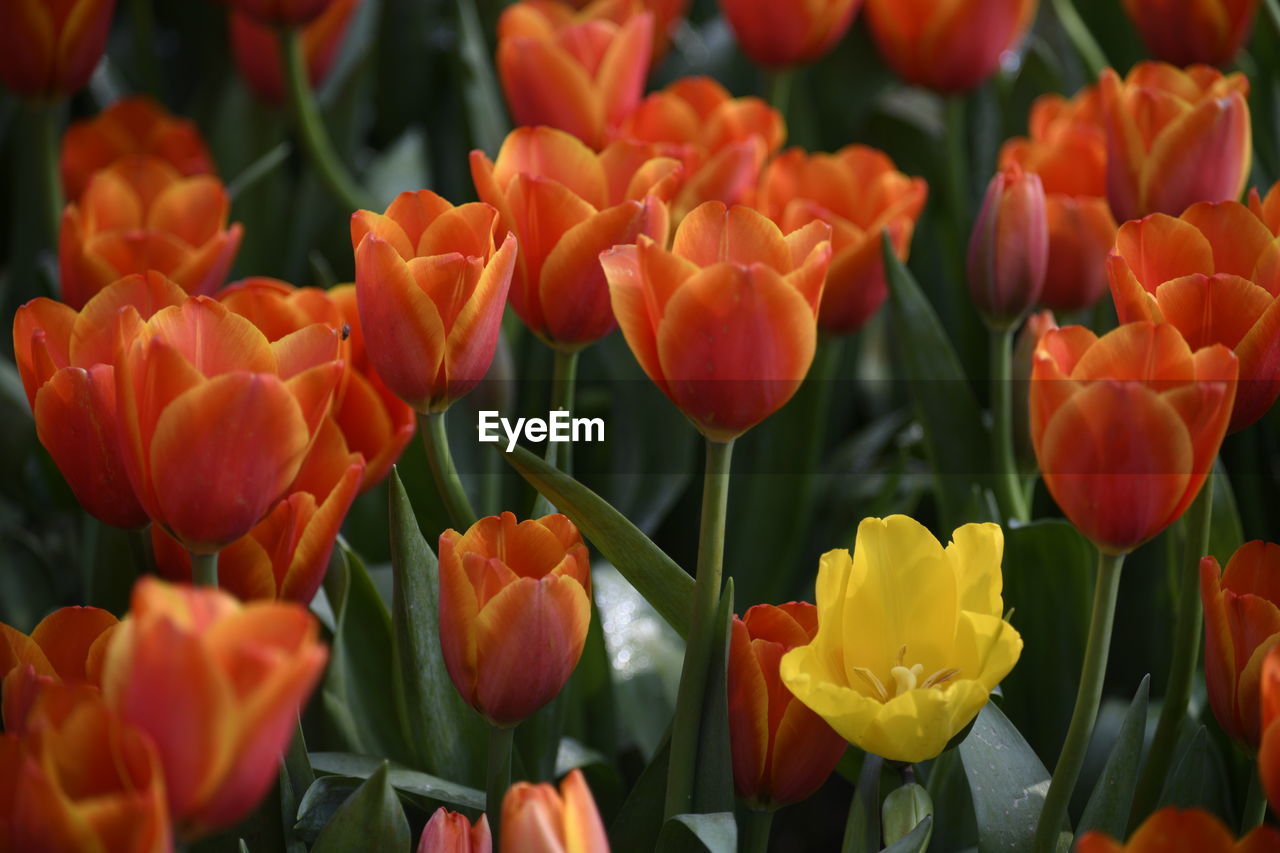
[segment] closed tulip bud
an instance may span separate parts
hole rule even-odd
[[[59,3],[24,0],[0,0],[0,18],[5,24],[0,30],[0,82],[16,96],[39,98],[69,95],[83,88],[103,55],[116,0],[65,0]]]
[[[777,666],[785,652],[811,642],[818,628],[817,609],[810,603],[793,602],[779,606],[757,605],[749,609],[743,619],[734,618],[731,627],[728,679],[729,727],[735,790],[755,808],[765,810],[805,800],[828,779],[847,747],[843,738],[784,687]]]
[[[492,853],[492,839],[487,816],[482,814],[474,825],[462,814],[440,807],[434,812],[424,828],[417,847],[417,853]]]
[[[520,249],[510,296],[513,309],[533,332],[550,345],[571,352],[610,333],[616,326],[599,254],[615,245],[634,242],[641,234],[664,243],[669,230],[665,201],[675,192],[681,166],[673,159],[656,156],[651,146],[617,141],[597,155],[571,135],[546,127],[515,129],[504,142],[495,162],[480,151],[471,152],[471,171],[479,197],[500,212],[499,228],[510,230],[519,240]]]
[[[1120,843],[1099,830],[1089,831],[1081,837],[1076,848],[1077,853],[1262,853],[1280,848],[1280,831],[1268,826],[1260,826],[1238,840],[1232,831],[1215,815],[1197,808],[1183,810],[1173,807],[1165,807],[1151,814],[1134,832],[1127,843]]]
[[[601,148],[609,135],[639,102],[649,70],[653,40],[653,16],[636,0],[596,0],[580,12],[554,0],[525,0],[506,7],[499,20],[496,65],[508,106],[516,126],[546,125],[566,131],[593,148]]]
[[[447,529],[439,539],[440,587],[440,638],[447,670],[461,696],[490,722],[499,726],[513,726],[554,698],[563,688],[581,656],[590,619],[591,563],[577,528],[564,516],[555,514],[518,523],[512,513],[480,519],[464,535]]]
[[[1099,82],[1107,141],[1107,196],[1116,221],[1121,222],[1160,212],[1176,217],[1195,202],[1237,200],[1245,186],[1251,162],[1251,125],[1247,101],[1249,82],[1239,72],[1225,76],[1208,66],[1192,66],[1184,71],[1164,63],[1144,62],[1134,66],[1123,80],[1111,69],[1104,70]]]
[[[339,0],[229,0],[231,7],[237,12],[253,18],[265,26],[298,26],[306,24],[314,20],[324,13],[328,7]]]
[[[456,207],[428,190],[401,193],[381,215],[364,209],[353,214],[351,222],[352,245],[355,251],[357,301],[368,357],[383,381],[396,395],[421,413],[444,411],[456,399],[466,394],[485,376],[492,361],[517,252],[515,238],[508,232],[500,247],[495,248],[496,211],[488,205],[472,203]]]
[[[733,30],[740,47],[755,63],[774,69],[813,62],[828,52],[847,32],[863,0],[825,0],[795,4],[782,4],[765,0],[720,0],[720,8]]]
[[[822,330],[836,334],[849,334],[858,330],[875,314],[887,297],[880,236],[886,229],[897,256],[905,261],[916,223],[929,192],[925,181],[899,173],[887,155],[862,145],[850,145],[834,154],[808,154],[796,147],[773,159],[764,172],[757,207],[785,231],[792,231],[817,218],[832,227],[832,257],[817,323]]]
[[[20,307],[14,318],[14,356],[35,419],[37,435],[85,510],[105,523],[124,528],[142,527],[149,518],[131,486],[119,445],[120,433],[115,387],[116,339],[119,312],[130,307],[144,320],[162,308],[179,304],[187,297],[181,288],[157,272],[125,277],[93,295],[80,311],[50,299],[38,298]]]
[[[574,768],[563,780],[558,791],[550,784],[517,783],[508,789],[503,801],[502,812],[501,853],[607,853],[610,849],[602,821],[592,795],[580,770]]]
[[[1280,645],[1273,645],[1263,660],[1260,679],[1260,724],[1262,731],[1261,743],[1257,758],[1257,766],[1264,792],[1273,810],[1280,810]]]
[[[811,364],[816,346],[817,315],[831,253],[830,226],[817,220],[785,236],[771,220],[750,208],[708,202],[689,214],[677,230],[671,252],[643,235],[635,246],[618,246],[600,256],[610,287],[614,312],[630,347],[644,371],[709,440],[730,441],[781,408],[798,389]]]
[[[1007,170],[997,173],[990,182],[969,243],[967,273],[970,295],[986,323],[993,328],[1007,328],[1015,324],[1039,300],[1046,274],[1049,246],[1044,189],[1038,175],[1025,173],[1016,165]]]
[[[1065,516],[1106,554],[1126,553],[1155,536],[1183,514],[1203,485],[1225,435],[1235,395],[1238,361],[1228,348],[1218,344],[1194,351],[1172,324],[1126,323],[1099,339],[1085,327],[1074,326],[1048,331],[1034,354],[1030,395],[1031,434],[1043,480]]]
[[[241,76],[254,94],[273,104],[283,104],[287,95],[279,38],[274,26],[262,23],[244,12],[233,11],[230,18],[229,31],[232,55]],[[332,0],[321,14],[303,26],[300,34],[302,51],[308,79],[312,87],[318,87],[328,75],[361,0]]]
[[[1114,242],[1117,227],[1106,197],[1106,140],[1101,118],[1101,103],[1096,87],[1088,87],[1069,100],[1053,94],[1038,97],[1032,107],[1029,137],[1010,139],[1001,149],[999,161],[1001,170],[1016,166],[1039,176],[1044,189],[1049,248],[1044,285],[1038,303],[1057,311],[1075,311],[1093,306],[1106,290],[1105,260]]]
[[[872,37],[881,56],[890,67],[908,82],[944,93],[966,92],[980,86],[999,68],[1002,54],[1015,48],[1033,21],[1038,7],[1038,0],[960,0],[944,3],[933,0],[866,0],[866,15]]]
[[[116,630],[107,651],[102,690],[109,706],[127,723],[146,733],[155,745],[164,774],[169,812],[182,839],[190,840],[239,822],[256,807],[278,776],[281,757],[296,728],[298,714],[324,668],[328,651],[319,641],[317,622],[303,606],[284,602],[255,602],[243,606],[218,589],[175,586],[144,576],[134,587],[129,616]]]
[[[1229,63],[1248,39],[1258,7],[1258,0],[1124,0],[1123,6],[1153,58],[1178,66],[1185,66],[1198,63],[1220,66]]]
[[[71,200],[79,199],[94,174],[123,159],[136,156],[150,156],[165,161],[184,177],[216,173],[215,165],[195,122],[172,115],[154,100],[146,96],[132,96],[117,100],[95,117],[74,122],[66,129],[61,142],[60,169],[64,190]]]
[[[123,276],[155,270],[167,276],[189,293],[210,294],[222,286],[239,247],[242,231],[240,224],[227,225],[230,202],[223,184],[210,174],[184,178],[172,165],[155,157],[139,156],[117,161],[94,175],[77,202],[68,205],[63,213],[59,243],[61,299],[73,308],[81,308],[93,294]]]
[[[269,512],[295,478],[327,415],[344,368],[338,357],[340,331],[323,324],[313,324],[271,343],[251,322],[207,297],[190,297],[179,306],[164,308],[145,321],[123,316],[115,378],[124,466],[137,498],[152,520],[194,553],[212,553],[245,535]]]

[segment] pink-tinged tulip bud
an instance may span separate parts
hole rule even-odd
[[[1038,300],[1045,280],[1049,247],[1044,189],[1038,175],[1025,173],[1016,165],[995,175],[990,183],[970,240],[967,271],[971,297],[988,324],[994,327],[1005,328],[1017,322]]]
[[[1122,80],[1114,70],[1106,69],[1099,80],[1107,139],[1107,194],[1115,219],[1121,223],[1155,213],[1177,216],[1196,202],[1237,200],[1245,186],[1251,162],[1251,124],[1247,101],[1249,83],[1242,73],[1224,75],[1209,66],[1192,66],[1185,71],[1162,62],[1141,62]]]
[[[116,0],[0,0],[0,82],[15,95],[26,97],[68,96],[84,87],[104,53]]]
[[[816,2],[780,3],[775,0],[720,0],[720,8],[732,28],[742,50],[756,63],[771,68],[780,68],[813,62],[828,52],[846,34],[863,0],[820,0]]]
[[[328,656],[318,637],[318,623],[303,606],[284,602],[255,602],[243,606],[218,589],[177,586],[144,576],[134,587],[129,616],[115,631],[107,651],[102,690],[110,707],[125,721],[151,736],[163,768],[170,815],[180,836],[188,841],[239,822],[256,807],[278,775],[280,758],[295,731],[298,712],[316,684]]]
[[[1221,66],[1230,62],[1248,38],[1258,8],[1258,0],[1123,0],[1124,9],[1139,32],[1152,57],[1181,67],[1198,63]]]
[[[516,783],[506,792],[502,808],[500,853],[607,853],[610,849],[602,821],[592,795],[580,770],[574,769],[563,779],[558,792],[551,784]]]
[[[492,839],[487,816],[482,814],[474,825],[463,815],[440,806],[433,814],[421,834],[416,853],[492,853]]]
[[[779,606],[759,605],[750,608],[743,619],[735,617],[732,624],[728,678],[729,719],[735,791],[755,808],[764,810],[805,800],[826,781],[846,750],[847,743],[827,722],[794,696],[782,682],[778,668],[782,657],[788,650],[811,643],[818,629],[816,606],[808,603],[793,602]]]
[[[232,53],[237,68],[251,90],[262,99],[277,105],[285,102],[287,89],[283,72],[283,62],[276,27],[261,23],[243,12],[233,11],[229,29]],[[321,14],[302,28],[300,36],[302,51],[309,81],[313,88],[322,84],[333,64],[361,0],[334,0]]]
[[[575,525],[562,515],[555,514],[518,523],[511,512],[478,520],[464,535],[447,529],[439,539],[440,589],[440,635],[445,663],[453,683],[466,701],[495,725],[508,726],[516,724],[554,698],[564,686],[581,656],[589,623],[591,578],[588,552]]]

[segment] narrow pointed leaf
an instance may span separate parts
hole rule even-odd
[[[694,783],[694,807],[701,813],[733,812],[733,799],[732,756],[728,724],[728,703],[727,680],[730,636],[734,607],[734,583],[731,577],[726,583],[717,612],[703,701],[703,708]]]
[[[666,853],[734,853],[737,849],[737,828],[733,813],[729,811],[710,814],[683,814],[675,816],[666,822],[659,837],[658,848]]]
[[[873,853],[878,850],[881,834],[880,822],[879,791],[880,778],[883,760],[880,756],[867,753],[864,758],[847,819],[841,853]]]
[[[929,815],[922,819],[912,831],[884,849],[883,853],[924,853],[928,846],[932,834],[933,816]]]
[[[613,853],[652,853],[656,848],[663,818],[664,800],[670,753],[670,730],[650,761],[642,772],[609,829],[610,842]]]
[[[1142,755],[1147,719],[1150,679],[1149,675],[1144,677],[1121,724],[1117,738],[1093,792],[1090,797],[1076,829],[1077,837],[1090,830],[1100,830],[1115,838],[1124,837]]]
[[[389,780],[388,765],[384,762],[337,810],[321,831],[312,849],[313,853],[346,853],[352,850],[408,850],[411,842],[409,826],[398,798]]]
[[[995,705],[989,703],[980,713],[970,734],[959,747],[972,795],[979,832],[979,853],[1020,853],[1032,849],[1037,824],[1049,783],[1049,773],[1018,731]]]
[[[388,777],[392,786],[403,793],[456,807],[483,811],[485,804],[485,792],[456,782],[394,764],[388,766]],[[316,752],[309,755],[316,773],[328,776],[342,776],[362,779],[367,778],[377,772],[384,762],[366,756],[337,752]]]

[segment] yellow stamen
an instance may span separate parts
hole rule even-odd
[[[887,702],[889,698],[888,694],[884,685],[876,675],[870,669],[863,667],[854,667],[854,672],[864,679],[876,692],[881,702]]]

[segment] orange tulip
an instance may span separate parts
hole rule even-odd
[[[172,165],[158,158],[141,156],[122,159],[93,175],[78,202],[68,205],[62,216],[59,253],[62,300],[74,308],[81,308],[93,294],[124,275],[155,270],[171,278],[190,293],[210,294],[222,285],[238,249],[242,230],[239,223],[226,227],[230,201],[221,182],[210,174],[184,178]]]
[[[341,0],[229,0],[232,7],[236,12],[246,15],[267,26],[297,26],[307,24],[323,14],[331,4]]]
[[[182,176],[216,173],[215,165],[195,122],[173,115],[148,96],[130,96],[116,101],[94,118],[74,122],[66,129],[61,142],[60,169],[65,193],[73,200],[80,197],[94,174],[125,158],[142,155],[156,157],[168,163]]]
[[[575,525],[558,513],[518,523],[511,512],[478,520],[464,535],[449,528],[439,538],[440,590],[440,635],[444,658],[453,683],[465,700],[495,725],[508,726],[516,724],[554,698],[564,686],[581,656],[590,619],[591,574],[588,552]]]
[[[908,82],[945,93],[965,92],[978,87],[998,69],[1001,55],[1015,47],[1034,20],[1038,4],[1037,0],[960,0],[944,3],[933,0],[867,0],[866,14],[871,34],[881,56],[890,67]]]
[[[1255,187],[1249,191],[1249,206],[1251,210],[1267,227],[1273,235],[1280,236],[1280,181],[1273,185],[1264,198]]]
[[[5,24],[0,30],[0,80],[14,95],[37,98],[69,95],[83,88],[103,55],[116,0],[62,0],[58,2],[34,2],[30,0],[0,0],[0,18]]]
[[[989,183],[985,198],[973,228],[968,250],[967,277],[971,297],[986,322],[994,328],[1007,328],[1017,322],[1039,299],[1043,287],[1048,259],[1049,244],[1044,188],[1038,176],[1024,172],[1015,164],[1006,171],[998,172]]]
[[[817,220],[785,236],[771,220],[749,208],[709,202],[692,211],[676,231],[672,252],[642,235],[636,246],[617,247],[601,255],[616,316],[630,347],[644,371],[707,438],[728,442],[782,407],[798,389],[812,361],[816,344],[816,318],[831,255],[830,226]]]
[[[251,322],[207,297],[189,297],[182,305],[162,309],[144,322],[126,312],[121,322],[120,355],[115,374],[124,466],[138,498],[153,522],[197,553],[212,553],[245,535],[269,512],[295,478],[329,410],[344,365],[338,359],[339,331],[323,324],[313,324],[271,343]]]
[[[29,636],[5,624],[0,624],[0,693],[3,697],[3,712],[0,716],[6,732],[22,734],[36,699],[46,685],[57,683],[98,686],[107,641],[118,620],[110,612],[96,608],[73,606],[56,610],[40,621]]]
[[[609,853],[609,843],[596,805],[580,769],[574,769],[562,780],[559,792],[550,784],[518,783],[509,788],[504,798],[502,809],[501,853]]]
[[[1155,58],[1180,67],[1198,63],[1221,66],[1230,62],[1248,39],[1257,9],[1258,0],[1124,0],[1123,7],[1138,30],[1149,52]]]
[[[1125,553],[1150,539],[1180,517],[1199,491],[1211,469],[1230,418],[1237,376],[1237,359],[1226,346],[1214,345],[1193,351],[1173,325],[1138,322],[1123,325],[1099,339],[1085,327],[1075,326],[1045,332],[1035,353],[1031,378],[1030,403],[1032,441],[1045,484],[1069,520],[1105,553]]]
[[[166,803],[165,782],[156,750],[148,737],[113,714],[96,691],[68,686],[56,686],[42,691],[31,710],[30,728],[20,737],[10,732],[0,736],[0,849],[52,853],[166,853],[174,848]]]
[[[833,154],[807,154],[800,148],[791,148],[773,160],[764,171],[757,207],[785,231],[795,230],[818,218],[832,227],[832,258],[819,314],[819,328],[837,334],[848,334],[860,329],[888,298],[880,245],[880,233],[887,229],[897,256],[905,261],[916,224],[929,190],[924,180],[899,173],[888,156],[867,146],[850,145]]]
[[[440,807],[434,812],[424,828],[416,849],[417,853],[492,853],[492,838],[486,815],[481,815],[474,825],[462,814]]]
[[[1244,206],[1235,202],[1193,204],[1177,219],[1159,213],[1121,226],[1107,269],[1120,322],[1147,320],[1174,324],[1194,349],[1217,343],[1233,349],[1239,359],[1240,382],[1229,431],[1237,431],[1261,419],[1280,394],[1280,247],[1262,222]]]
[[[420,412],[442,412],[456,399],[466,394],[485,376],[491,364],[516,256],[516,240],[510,233],[495,251],[496,210],[485,204],[465,204],[456,208],[437,194],[425,190],[401,193],[382,215],[362,209],[351,216],[351,237],[356,256],[356,296],[369,359],[392,392]]]
[[[657,64],[665,55],[676,30],[685,19],[691,0],[641,0],[641,7],[653,15],[653,66]],[[583,9],[595,0],[565,0],[572,8]]]
[[[689,211],[706,201],[720,201],[726,204],[754,204],[758,182],[767,158],[781,148],[787,133],[782,115],[758,97],[733,98],[718,82],[708,77],[685,77],[646,97],[616,131],[616,138],[652,143],[660,154],[678,159],[684,167],[681,189],[672,204],[672,220],[678,223]]]
[[[525,324],[550,346],[572,351],[595,341],[616,327],[598,254],[617,244],[632,243],[642,234],[664,243],[668,232],[667,201],[676,189],[680,167],[674,159],[655,157],[652,146],[617,141],[597,155],[571,135],[548,127],[517,128],[506,138],[495,163],[481,151],[471,152],[471,171],[479,197],[499,211],[499,230],[510,230],[519,239],[520,251],[510,297],[512,306]]]
[[[1031,476],[1037,471],[1030,429],[1029,393],[1034,354],[1045,333],[1058,327],[1054,313],[1048,310],[1043,310],[1030,314],[1016,336],[1012,356],[1012,375],[1013,379],[1012,398],[1013,431],[1015,458],[1020,468]]]
[[[1242,74],[1224,75],[1208,66],[1193,66],[1184,71],[1165,63],[1145,62],[1135,65],[1123,81],[1113,70],[1105,69],[1100,79],[1103,118],[1107,139],[1107,196],[1116,221],[1123,222],[1157,212],[1177,216],[1195,202],[1237,200],[1249,174],[1251,155],[1250,115],[1246,100],[1250,84]]]
[[[728,679],[729,723],[735,790],[755,808],[770,809],[804,800],[814,793],[828,778],[846,750],[847,744],[823,719],[794,697],[779,678],[779,663],[785,651],[811,643],[817,631],[817,610],[812,604],[793,602],[781,606],[757,605],[747,611],[745,618],[732,621]]]
[[[1075,853],[1266,853],[1280,848],[1280,831],[1268,826],[1258,827],[1237,841],[1234,835],[1214,814],[1198,809],[1181,810],[1174,807],[1166,807],[1150,815],[1133,834],[1127,844],[1121,844],[1100,831],[1091,831],[1080,837]]]
[[[103,522],[117,527],[134,528],[144,526],[148,518],[130,483],[120,451],[115,382],[117,314],[130,306],[144,319],[165,307],[179,304],[186,297],[181,288],[157,272],[126,277],[97,292],[79,312],[66,305],[40,297],[20,307],[14,318],[14,355],[35,420],[38,437],[86,511]]]
[[[1260,722],[1262,733],[1261,743],[1257,758],[1257,764],[1264,791],[1273,810],[1280,810],[1280,650],[1274,645],[1262,661],[1260,684]]]
[[[525,0],[505,8],[498,22],[497,69],[515,125],[547,125],[569,132],[593,148],[602,147],[608,134],[634,109],[642,94],[652,54],[653,18],[637,0],[596,0],[579,13],[556,0]]]
[[[819,0],[794,4],[782,4],[768,0],[720,0],[720,8],[734,32],[740,47],[755,63],[774,69],[813,62],[828,52],[847,32],[863,0]]]
[[[117,628],[106,653],[102,692],[111,708],[125,721],[151,736],[164,771],[168,808],[180,836],[188,840],[237,823],[257,805],[277,777],[281,757],[296,727],[298,712],[316,684],[328,654],[317,638],[317,621],[300,605],[283,602],[255,602],[243,606],[218,589],[175,586],[145,576],[134,586],[129,617]]]
[[[258,97],[277,105],[286,101],[287,89],[283,74],[283,65],[278,34],[272,25],[264,24],[244,12],[232,11],[229,26],[232,55],[239,72],[248,86]],[[333,0],[319,16],[305,24],[301,31],[301,45],[309,81],[313,87],[318,87],[328,74],[361,0]]]
[[[1034,102],[1030,118],[1030,136],[1008,140],[1001,149],[999,160],[1001,170],[1016,165],[1039,176],[1044,188],[1049,245],[1047,268],[1040,303],[1055,310],[1070,311],[1091,307],[1106,290],[1105,260],[1115,240],[1116,224],[1106,197],[1106,144],[1097,87],[1087,87],[1070,100],[1054,94],[1040,96]]]

